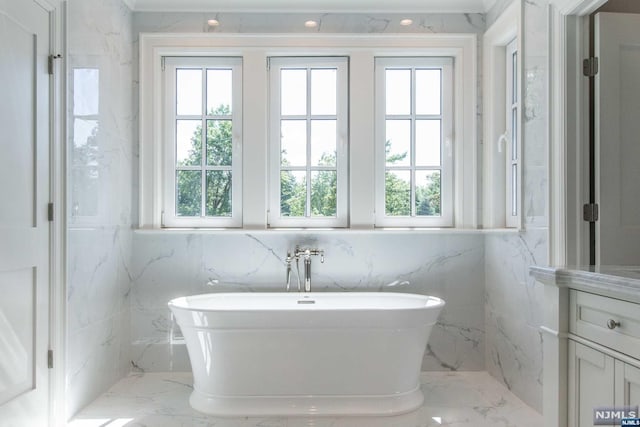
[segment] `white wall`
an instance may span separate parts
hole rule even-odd
[[[548,110],[548,51],[547,0],[528,0],[524,2],[524,52],[523,63],[525,79],[523,83],[524,108],[523,131],[523,198],[525,221],[524,230],[518,234],[500,235],[488,234],[485,239],[486,333],[486,363],[488,372],[499,380],[524,401],[538,411],[542,411],[542,338],[539,329],[542,323],[542,286],[529,276],[529,265],[548,265]],[[499,2],[495,7],[502,13],[506,2]]]
[[[129,276],[132,242],[131,222],[133,149],[132,74],[132,14],[121,0],[69,0],[68,5],[68,136],[67,147],[68,155],[67,186],[68,190],[67,331],[67,415],[70,417],[130,371],[129,296],[131,281]],[[74,96],[74,71],[75,67],[99,69],[99,85],[91,90],[77,88]],[[97,103],[99,114],[79,119],[74,127],[74,114]],[[78,123],[96,129],[95,137],[87,144],[86,132],[81,132]]]
[[[423,370],[484,370],[484,350],[483,307],[484,279],[483,236],[477,232],[448,233],[399,231],[395,232],[348,231],[300,232],[251,231],[195,233],[187,232],[157,232],[141,231],[134,234],[134,288],[132,294],[132,319],[133,359],[137,368],[146,371],[190,370],[183,343],[170,345],[172,323],[167,303],[170,299],[180,296],[211,292],[285,291],[286,253],[293,250],[296,244],[313,246],[325,250],[325,264],[314,258],[312,262],[312,289],[324,291],[374,291],[407,292],[439,296],[445,299],[446,305],[433,331],[423,365]],[[391,286],[386,285],[397,280],[408,283]],[[294,276],[291,286],[298,287]]]

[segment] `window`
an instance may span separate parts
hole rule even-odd
[[[512,3],[485,33],[483,39],[483,94],[483,150],[483,228],[520,228],[522,220],[521,190],[522,186],[521,147],[522,134],[521,127],[521,59],[518,53],[518,45],[521,40],[521,2],[517,0]]]
[[[478,223],[477,64],[477,38],[475,34],[348,35],[274,34],[245,35],[212,33],[187,35],[157,34],[140,35],[140,111],[139,225],[140,229],[180,228],[310,228],[441,227],[476,228]],[[408,103],[393,104],[392,99],[403,90]],[[387,97],[385,66],[393,79]],[[504,216],[504,183],[500,205]],[[504,175],[504,153],[499,161]],[[392,190],[386,192],[386,177]],[[385,99],[390,99],[387,113]],[[387,146],[387,129],[391,138]]]
[[[518,63],[517,40],[515,39],[506,46],[505,62],[506,78],[505,120],[506,126],[505,136],[506,142],[505,152],[506,156],[506,204],[505,208],[506,216],[506,227],[518,227],[520,215],[520,199],[521,195],[520,186],[520,145],[518,129],[519,115],[518,82]]]
[[[164,156],[165,160],[163,226],[206,226],[237,227],[242,225],[241,210],[242,169],[241,162],[241,58],[205,58],[165,57],[164,61],[165,83],[165,110]]]
[[[452,58],[376,58],[376,137],[377,152],[376,167],[376,226],[453,226],[453,154],[452,139],[453,125]]]
[[[288,226],[344,227],[348,225],[347,192],[348,151],[347,136],[347,58],[281,58],[271,57],[270,62],[270,181],[269,185],[270,199],[270,214],[269,225],[273,227]]]
[[[70,132],[72,144],[69,153],[70,172],[72,176],[70,191],[70,212],[73,223],[90,223],[96,221],[101,214],[105,212],[105,202],[101,192],[100,169],[97,154],[99,150],[99,131],[100,71],[98,67],[82,67],[78,66],[73,68],[71,83],[73,96],[72,115],[72,125]],[[87,58],[84,62],[95,62]]]

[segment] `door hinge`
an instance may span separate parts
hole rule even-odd
[[[164,72],[166,68],[166,57],[162,56],[164,57],[161,57],[161,70]]]
[[[594,203],[589,203],[591,204],[584,204],[583,209],[583,220],[589,222],[596,222],[598,219],[598,205]]]
[[[583,75],[587,77],[592,77],[596,76],[599,70],[599,66],[598,59],[597,57],[589,57],[591,58],[584,59],[583,62]]]
[[[53,350],[49,349],[47,353],[47,361],[48,369],[52,369],[53,367]]]
[[[54,220],[54,205],[53,203],[49,203],[48,206],[48,221],[51,222]]]
[[[54,73],[54,60],[57,59],[61,59],[63,55],[59,54],[55,54],[57,55],[49,55],[48,60],[48,73],[49,75],[53,75]]]

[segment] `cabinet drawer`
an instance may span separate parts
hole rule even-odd
[[[570,290],[570,316],[569,329],[571,333],[621,352],[635,358],[640,358],[640,304],[632,303],[579,291]]]

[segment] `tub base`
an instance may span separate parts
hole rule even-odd
[[[417,409],[422,405],[424,397],[419,387],[409,392],[390,395],[362,396],[215,396],[202,393],[196,390],[191,393],[190,404],[195,410],[211,415],[225,417],[268,416],[388,416],[406,413]]]

